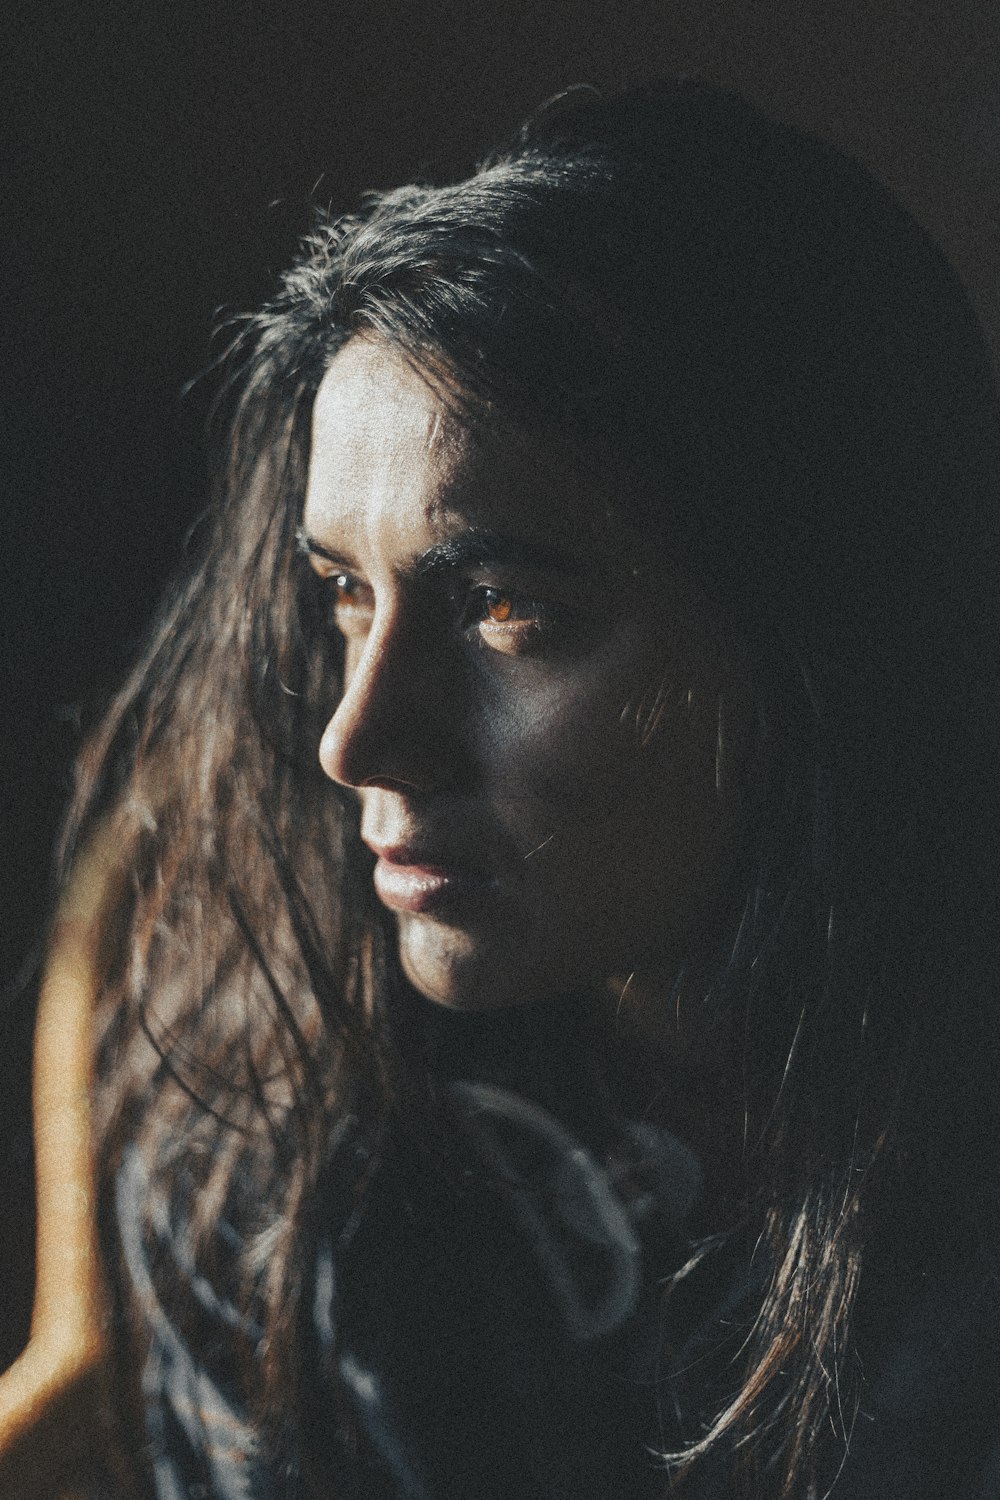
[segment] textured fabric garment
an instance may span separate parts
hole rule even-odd
[[[586,1044],[570,1009],[558,1004],[538,1012],[482,1018],[429,1015],[435,1073],[469,1149],[470,1170],[458,1184],[436,1172],[414,1140],[395,1138],[382,1150],[360,1215],[343,1212],[350,1194],[333,1192],[314,1245],[303,1368],[309,1396],[300,1448],[258,1438],[243,1405],[230,1351],[234,1341],[252,1349],[261,1335],[198,1271],[186,1247],[184,1226],[156,1207],[136,1154],[125,1158],[117,1185],[119,1226],[134,1293],[145,1314],[149,1352],[142,1378],[150,1494],[163,1500],[469,1500],[665,1500],[670,1484],[655,1454],[696,1433],[745,1334],[767,1271],[738,1238],[718,1243],[672,1296],[668,1327],[661,1317],[658,1280],[675,1272],[690,1251],[683,1225],[698,1191],[698,1168],[689,1151],[666,1134],[614,1118],[587,1080]],[[1000,1266],[981,1248],[903,1308],[871,1366],[832,1498],[839,1500],[1000,1500]],[[165,1265],[180,1275],[198,1334],[184,1338],[157,1292]],[[723,1453],[684,1488],[685,1500],[731,1500],[727,1456]],[[333,1175],[340,1188],[362,1159],[347,1133]],[[220,1222],[219,1234],[239,1246],[234,1227]]]
[[[677,1268],[687,1251],[682,1227],[698,1192],[699,1170],[690,1152],[663,1131],[613,1118],[587,1076],[591,1066],[576,1001],[492,1017],[458,1017],[426,1008],[435,1076],[467,1149],[468,1170],[457,1185],[434,1170],[414,1141],[393,1138],[383,1147],[359,1217],[344,1219],[334,1204],[317,1237],[310,1301],[305,1466],[341,1500],[471,1500],[561,1500],[619,1500],[661,1493],[664,1475],[650,1448],[661,1442],[657,1278]],[[155,1500],[289,1500],[306,1492],[298,1466],[263,1451],[241,1402],[225,1349],[232,1336],[251,1343],[259,1336],[198,1272],[185,1248],[184,1227],[153,1207],[136,1154],[126,1159],[119,1178],[118,1215],[127,1266],[148,1329],[149,1351],[142,1379],[149,1466]],[[182,1338],[155,1290],[164,1268],[179,1273],[201,1321],[197,1345]],[[341,1154],[345,1175],[357,1157],[347,1144]]]
[[[271,1457],[259,1451],[259,1443],[240,1398],[238,1382],[226,1356],[227,1343],[234,1333],[260,1341],[261,1329],[245,1327],[238,1310],[202,1277],[186,1252],[184,1227],[172,1224],[152,1193],[137,1150],[125,1156],[117,1178],[116,1203],[120,1240],[134,1298],[143,1313],[148,1346],[141,1384],[146,1437],[146,1465],[157,1500],[292,1500],[296,1485],[281,1478]],[[170,1281],[178,1274],[205,1333],[201,1339],[183,1338],[156,1288],[167,1267]],[[228,1225],[220,1223],[219,1234],[235,1234]]]

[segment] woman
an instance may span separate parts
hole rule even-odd
[[[988,857],[995,821],[987,582],[1000,430],[983,342],[956,280],[919,230],[866,175],[831,151],[704,87],[664,85],[605,100],[581,90],[545,109],[465,183],[374,195],[357,216],[319,223],[272,304],[236,332],[221,401],[227,435],[211,537],[83,760],[66,850],[109,849],[126,878],[102,930],[96,1097],[103,1248],[130,1481],[154,1496],[776,1496],[992,1494],[994,1152],[993,903]]]

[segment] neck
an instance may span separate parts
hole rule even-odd
[[[586,1142],[604,1141],[613,1130],[614,1112],[601,1070],[601,1026],[593,1002],[575,993],[532,1005],[481,1012],[460,1012],[420,999],[419,1004],[432,1074],[444,1081],[462,1080],[483,1082],[520,1094],[552,1112]]]

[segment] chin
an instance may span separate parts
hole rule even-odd
[[[524,962],[524,951],[510,952],[507,944],[490,943],[466,931],[422,918],[400,920],[400,962],[409,983],[429,1001],[458,1010],[485,1011],[535,1003],[572,987],[549,975],[541,975]]]

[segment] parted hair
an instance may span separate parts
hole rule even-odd
[[[756,723],[755,778],[740,900],[702,1003],[737,1020],[746,1125],[739,1223],[767,1264],[754,1314],[692,1431],[665,1460],[665,1491],[714,1453],[749,1494],[821,1495],[837,1473],[886,1294],[902,1300],[931,1257],[958,1255],[964,1234],[985,1232],[993,1196],[982,1163],[996,1158],[993,908],[988,854],[996,830],[990,601],[1000,436],[993,380],[982,337],[958,279],[921,229],[862,168],[725,93],[671,82],[607,99],[581,89],[548,104],[463,182],[374,193],[354,215],[319,214],[270,304],[229,327],[216,398],[212,514],[196,558],[165,601],[140,660],[82,754],[61,857],[66,871],[91,840],[112,839],[129,880],[107,926],[96,1046],[102,1230],[125,1386],[142,1350],[110,1201],[124,1152],[142,1153],[154,1201],[182,1220],[201,1275],[220,1281],[249,1316],[231,1351],[260,1428],[293,1451],[299,1438],[301,1313],[316,1202],[329,1180],[338,1126],[348,1115],[377,1142],[403,1121],[431,1158],[446,1160],[452,1145],[408,1033],[391,930],[374,900],[353,797],[321,775],[316,745],[339,694],[340,660],[297,554],[314,393],[336,350],[359,331],[394,346],[481,432],[505,423],[617,467],[623,513],[645,529],[651,550],[694,581],[751,662]],[[240,1229],[241,1251],[227,1259],[214,1228],[222,1213]],[[160,1295],[185,1325],[184,1287],[174,1266]]]

